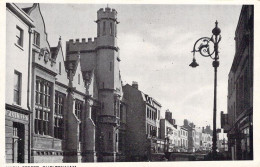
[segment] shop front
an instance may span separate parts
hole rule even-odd
[[[6,105],[5,116],[5,127],[6,139],[5,143],[6,147],[6,162],[9,163],[28,163],[29,155],[29,147],[28,149],[29,143],[28,144],[29,138],[29,112],[26,110],[17,108],[12,106]]]

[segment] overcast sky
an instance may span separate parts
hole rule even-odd
[[[227,91],[228,75],[233,59],[235,51],[235,46],[234,35],[241,9],[241,5],[132,5],[123,5],[109,4],[109,7],[116,9],[118,13],[118,45],[120,49],[120,67],[123,84],[131,84],[133,80],[138,82],[140,90],[154,98],[163,105],[162,110],[170,109],[179,126],[183,124],[183,119],[187,119],[199,126],[212,125],[213,111],[213,91],[214,73],[212,65],[212,59],[203,57],[198,54],[195,56],[200,67],[194,68],[188,67],[192,60],[192,51],[194,43],[198,38],[206,36],[211,37],[216,20],[218,20],[221,31],[222,39],[219,45],[220,57],[220,65],[218,69],[218,81],[217,116],[218,128],[220,125],[220,111],[227,112]],[[106,7],[106,5],[82,4],[41,4],[40,7],[45,20],[48,39],[51,46],[56,46],[60,35],[62,37],[63,47],[65,52],[65,42],[70,39],[96,37],[96,33],[97,27],[95,22],[98,9]],[[27,4],[19,4],[19,6],[31,6]]]

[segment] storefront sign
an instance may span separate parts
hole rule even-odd
[[[8,116],[16,119],[28,121],[29,119],[28,115],[23,114],[8,110],[6,110],[6,115]]]

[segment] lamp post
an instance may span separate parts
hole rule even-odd
[[[221,39],[221,35],[220,34],[221,30],[218,27],[218,23],[216,20],[215,24],[215,28],[212,30],[212,34],[213,34],[211,38],[207,37],[203,37],[197,40],[194,45],[193,50],[193,58],[192,63],[188,66],[190,66],[193,68],[194,68],[200,65],[196,62],[195,55],[195,53],[198,52],[203,56],[212,58],[213,60],[212,64],[214,68],[214,96],[213,115],[213,140],[212,138],[213,143],[212,147],[213,159],[217,158],[216,157],[216,151],[217,147],[216,144],[217,140],[216,127],[216,114],[217,98],[216,100],[217,94],[217,69],[219,66],[219,60],[218,62],[219,57],[218,52],[219,54],[218,47],[218,43],[219,43]],[[210,49],[212,47],[214,48],[212,52]]]

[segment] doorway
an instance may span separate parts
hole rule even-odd
[[[13,163],[24,163],[24,158],[25,140],[24,142],[25,135],[24,124],[15,122],[13,124]]]

